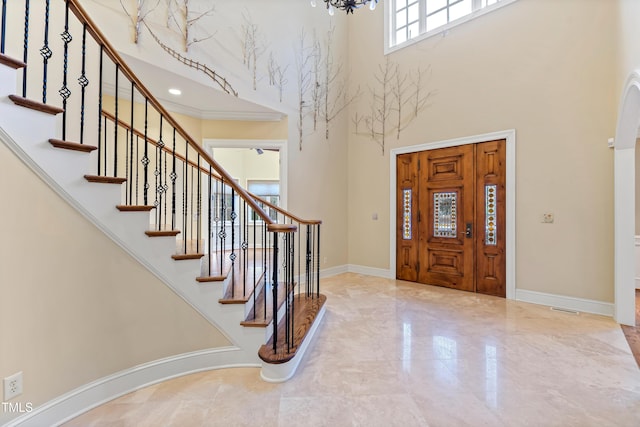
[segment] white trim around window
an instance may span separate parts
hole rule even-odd
[[[395,38],[397,25],[395,21],[396,17],[395,10],[396,0],[389,0],[385,2],[384,13],[384,49],[385,55],[431,37],[448,32],[452,28],[510,4],[518,0],[502,0],[488,6],[482,6],[483,1],[479,0],[471,0],[473,4],[473,12],[431,30],[427,29],[427,8],[426,4],[428,0],[408,0],[407,3],[412,4],[417,3],[419,7],[419,21],[414,22],[414,29],[417,25],[420,34],[395,45]],[[447,5],[449,5],[453,0],[448,0]],[[449,9],[446,5],[443,9]]]

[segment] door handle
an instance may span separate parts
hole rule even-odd
[[[472,238],[472,223],[466,223],[465,233],[465,237],[468,238]]]

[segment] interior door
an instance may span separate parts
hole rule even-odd
[[[505,168],[506,141],[501,140],[399,155],[397,159],[397,230],[396,277],[400,279],[505,297],[506,292],[505,225]]]

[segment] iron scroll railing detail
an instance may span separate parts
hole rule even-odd
[[[174,259],[201,258],[200,282],[226,278],[227,294],[251,305],[246,321],[265,322],[270,318],[274,342],[286,343],[287,352],[294,348],[296,296],[319,298],[320,221],[304,220],[249,193],[202,148],[161,104],[126,64],[76,0],[50,0],[20,4],[2,0],[0,50],[4,54],[22,55],[25,66],[22,77],[22,97],[62,104],[59,130],[63,140],[96,146],[91,172],[103,177],[126,179],[122,195],[123,210],[150,209],[148,234],[176,236]],[[17,34],[6,31],[6,22],[21,23],[24,18],[24,33]],[[42,47],[29,48],[29,37],[44,41]],[[77,77],[80,91],[71,90],[69,76]],[[47,97],[47,87],[57,87],[60,97]],[[48,37],[58,33],[61,38]]]

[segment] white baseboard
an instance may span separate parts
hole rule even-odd
[[[390,279],[395,279],[395,275],[388,269],[383,269],[371,267],[350,264],[346,267],[348,267],[348,272],[378,277]]]
[[[571,310],[579,312],[583,312],[613,317],[614,313],[614,304],[606,302],[592,300],[533,291],[521,289],[516,289],[516,300],[526,302]]]
[[[170,379],[202,371],[234,367],[257,367],[261,365],[245,363],[238,364],[237,360],[247,359],[241,356],[242,350],[236,347],[226,347],[199,351],[178,355],[144,364],[97,380],[52,400],[36,408],[32,411],[10,421],[3,427],[57,426],[72,419],[85,412],[130,392]]]
[[[347,265],[340,265],[342,266],[330,267],[332,268],[322,269],[320,272],[320,277],[322,278],[335,276],[341,274],[348,272],[348,268]]]

